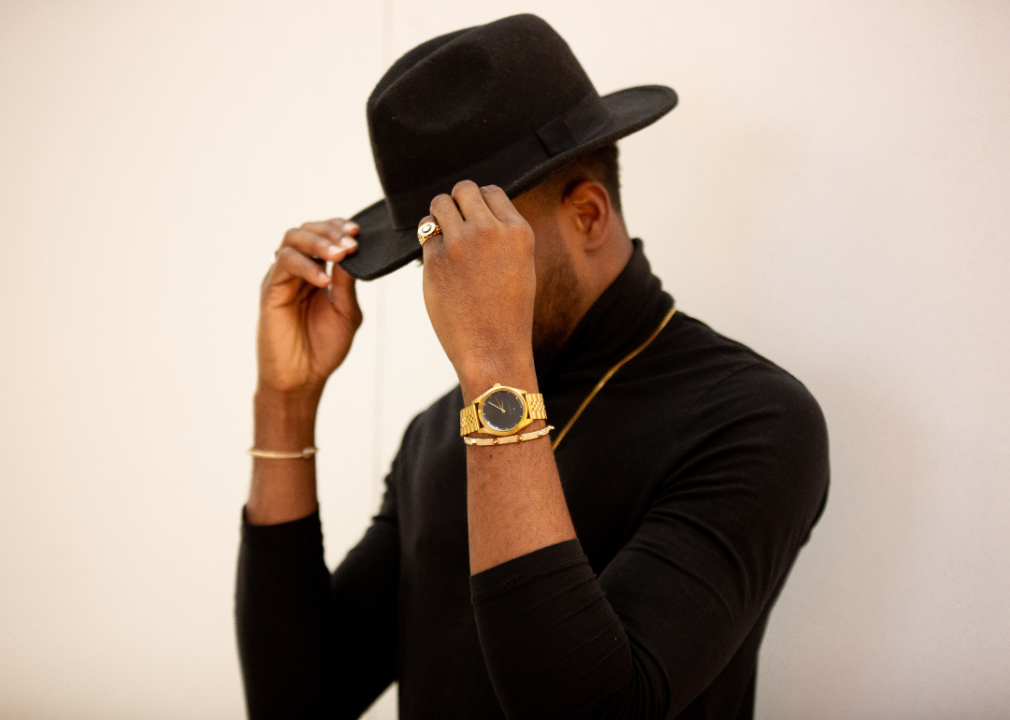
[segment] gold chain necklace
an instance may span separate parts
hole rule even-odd
[[[676,304],[670,310],[650,336],[642,344],[621,360],[608,371],[583,401],[574,414],[561,431],[552,444],[552,450],[556,450],[562,440],[585,409],[606,383],[621,367],[640,353],[656,338],[676,312]]]

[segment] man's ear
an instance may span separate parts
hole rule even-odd
[[[562,201],[567,207],[569,220],[572,224],[572,228],[580,237],[583,251],[588,252],[596,249],[602,245],[605,240],[613,211],[608,192],[602,184],[593,180],[584,180],[573,186]]]

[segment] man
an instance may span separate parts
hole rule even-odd
[[[249,712],[252,717],[357,717],[395,679],[403,717],[751,718],[758,649],[772,604],[825,502],[828,480],[826,429],[818,405],[799,382],[767,360],[677,310],[649,268],[641,241],[629,239],[620,209],[615,140],[660,118],[677,102],[670,89],[646,85],[600,98],[563,40],[541,19],[526,14],[436,38],[407,53],[381,79],[368,103],[370,135],[386,198],[348,222],[338,219],[289,230],[263,286],[259,332],[253,479],[245,514],[237,593],[237,625]],[[411,421],[389,474],[382,508],[362,540],[331,575],[324,564],[315,490],[314,419],[325,381],[344,359],[360,321],[353,278],[375,278],[423,256],[424,306],[461,384]]]

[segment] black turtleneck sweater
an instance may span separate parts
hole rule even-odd
[[[555,453],[577,539],[530,553],[470,577],[468,556],[465,449],[457,431],[462,392],[456,388],[411,421],[392,465],[381,509],[362,539],[331,575],[324,562],[319,514],[278,526],[243,526],[237,585],[237,630],[249,713],[252,718],[356,718],[395,679],[402,718],[752,718],[758,650],[770,609],[825,503],[829,476],[826,426],[816,401],[798,380],[749,349],[679,311],[649,347],[614,376],[584,412]],[[606,370],[647,338],[672,305],[637,242],[628,265],[587,313],[549,367],[537,368],[550,422],[561,428]]]

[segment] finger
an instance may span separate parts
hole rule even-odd
[[[356,236],[360,231],[359,225],[353,221],[347,221],[339,219],[343,232],[348,235]],[[330,222],[335,224],[338,221],[336,220]]]
[[[323,224],[335,229],[343,236],[356,236],[360,231],[358,224],[353,221],[340,218],[334,218],[314,224]]]
[[[356,279],[340,266],[335,264],[332,271],[332,282],[330,298],[335,311],[350,321],[354,327],[359,326],[362,320],[362,314],[356,296]]]
[[[354,242],[351,236],[359,234],[360,228],[356,223],[339,218],[333,218],[329,220],[305,223],[300,228],[290,230],[280,246],[290,245],[295,247],[307,255],[331,260],[335,258],[336,253],[331,246],[318,240],[305,244],[306,236],[298,234],[298,230],[305,231],[330,241],[333,246],[348,249],[353,246]],[[300,238],[304,241],[301,245],[296,241]],[[296,242],[288,242],[289,239]]]
[[[343,258],[351,248],[356,247],[357,241],[326,224],[309,223],[301,228],[288,230],[280,248],[291,247],[306,256],[325,260],[338,261]],[[311,230],[305,226],[313,226]]]
[[[331,280],[330,276],[313,260],[292,247],[286,247],[279,251],[273,272],[270,284],[278,284],[289,281],[293,278],[298,278],[317,287],[324,287],[330,284]]]
[[[455,202],[452,197],[446,194],[440,194],[431,201],[430,209],[430,213],[434,218],[436,223],[440,226],[444,233],[448,232],[453,234],[458,233],[462,230],[463,219]]]
[[[344,234],[355,235],[359,229],[358,225],[353,221],[337,217],[319,221],[313,221],[305,223],[300,227],[305,228],[312,226],[318,226],[327,225],[333,227]]]
[[[428,215],[422,218],[418,224],[418,230],[429,222],[437,224],[436,218],[432,215]],[[442,238],[442,233],[441,231],[436,234],[431,236],[422,243],[422,248],[431,244],[432,242]]]
[[[490,211],[478,186],[473,181],[465,180],[455,184],[451,196],[459,208],[465,221],[469,222],[478,221],[489,221],[495,219],[491,211]]]
[[[339,248],[348,249],[356,245],[356,240],[351,236],[356,234],[360,231],[357,225],[338,218],[333,221],[316,222],[303,224],[300,229],[330,240]]]
[[[484,201],[491,212],[500,222],[512,222],[524,219],[506,194],[500,187],[493,185],[480,187],[480,192]]]

